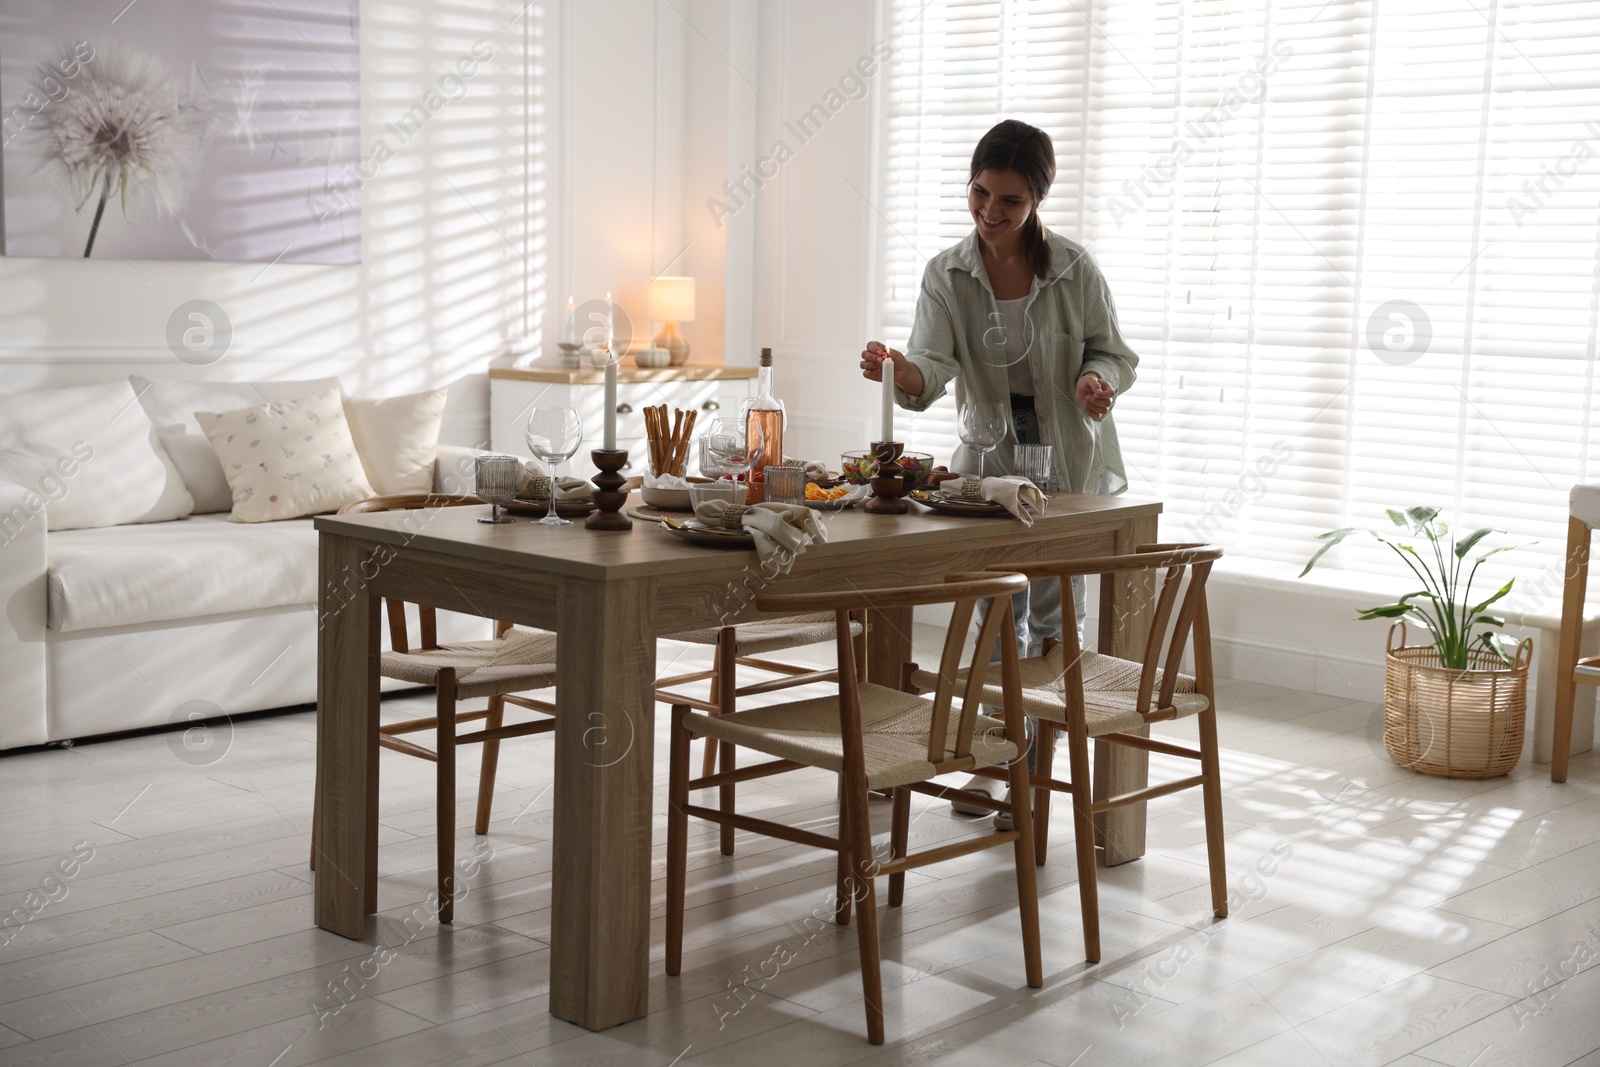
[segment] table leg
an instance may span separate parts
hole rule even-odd
[[[1150,575],[1102,577],[1098,645],[1100,651],[1124,658],[1142,661],[1149,628],[1154,584]],[[1138,803],[1098,813],[1094,816],[1102,865],[1113,866],[1139,858],[1144,854],[1147,804]],[[1092,794],[1097,801],[1148,785],[1148,752],[1121,745],[1095,743]],[[1131,553],[1136,546],[1158,541],[1155,517],[1136,519],[1117,533],[1116,553]],[[1148,726],[1138,733],[1149,735]]]
[[[554,817],[550,1011],[553,1015],[595,1031],[645,1016],[648,1006],[649,927],[655,653],[654,582],[563,579],[559,595],[556,755]]]
[[[372,552],[349,539],[324,533],[319,540],[318,700],[316,793],[317,797],[315,919],[318,926],[352,939],[366,936],[366,916],[376,910],[377,874],[377,833],[379,650],[379,599],[367,590],[378,569]]]
[[[903,665],[911,660],[913,653],[913,608],[892,608],[888,609],[873,609],[868,615],[868,681],[894,689],[901,688],[901,673]]]

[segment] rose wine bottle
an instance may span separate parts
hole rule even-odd
[[[746,427],[760,426],[759,432],[747,431],[749,448],[757,457],[751,469],[753,475],[762,471],[766,466],[781,464],[784,456],[783,437],[786,414],[783,402],[774,397],[772,388],[773,360],[771,348],[762,348],[760,358],[756,395],[746,402],[745,411]]]

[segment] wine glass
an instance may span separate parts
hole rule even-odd
[[[706,468],[708,459],[713,469],[731,479],[738,474],[749,472],[764,446],[764,435],[759,422],[726,417],[713,420],[702,440],[702,470]]]
[[[570,525],[572,521],[555,516],[554,509],[556,491],[555,478],[558,466],[576,452],[582,441],[582,425],[577,412],[572,407],[555,405],[535,407],[528,420],[525,435],[528,446],[532,454],[547,464],[550,472],[550,492],[547,514],[535,522],[542,525]]]
[[[969,404],[962,409],[959,416],[959,436],[964,445],[978,453],[980,466],[979,477],[983,477],[985,458],[1003,440],[1008,429],[1009,405],[1001,402],[980,402]]]
[[[514,519],[500,514],[499,507],[514,498],[521,470],[521,464],[517,457],[509,455],[480,455],[475,460],[475,492],[479,499],[491,504],[491,516],[477,519],[482,523],[498,524],[513,523]]]

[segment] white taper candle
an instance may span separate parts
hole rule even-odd
[[[606,363],[604,375],[604,434],[603,449],[616,450],[617,385],[618,381],[618,361],[613,358]]]
[[[885,358],[881,365],[882,379],[881,441],[890,441],[894,439],[894,386],[893,379],[894,365],[891,359]]]

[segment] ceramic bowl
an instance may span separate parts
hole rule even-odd
[[[679,489],[652,487],[645,486],[639,490],[644,504],[663,510],[690,512],[694,509],[689,489]],[[691,476],[687,479],[692,485],[710,481],[702,476]]]

